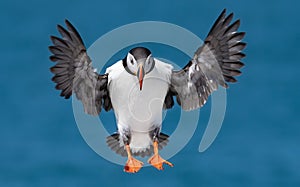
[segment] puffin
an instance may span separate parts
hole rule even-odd
[[[239,32],[240,20],[233,21],[233,12],[227,15],[225,8],[213,25],[203,43],[195,52],[193,57],[181,70],[175,70],[172,65],[155,58],[151,51],[147,48],[142,46],[130,49],[125,57],[106,69],[105,74],[99,74],[92,66],[92,61],[80,35],[73,25],[67,20],[65,20],[66,27],[57,24],[57,29],[62,37],[50,36],[53,45],[48,47],[52,54],[49,59],[56,64],[49,69],[54,75],[51,80],[56,84],[55,88],[61,91],[60,95],[66,99],[70,98],[73,93],[82,103],[86,114],[98,116],[103,108],[106,111],[113,110],[116,121],[117,131],[106,139],[107,144],[114,152],[128,158],[124,168],[124,172],[135,173],[142,169],[143,163],[135,157],[150,157],[148,161],[151,165],[159,170],[163,170],[163,164],[173,167],[173,164],[160,156],[159,152],[168,142],[168,135],[161,132],[163,111],[172,108],[175,104],[174,100],[186,111],[198,109],[205,104],[209,96],[221,86],[228,89],[228,83],[237,82],[236,76],[241,74],[240,70],[245,64],[241,61],[245,56],[243,50],[247,44],[241,40],[245,37],[245,32]]]

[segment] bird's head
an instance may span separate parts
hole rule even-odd
[[[143,83],[144,77],[147,74],[154,68],[154,60],[149,49],[142,47],[137,47],[130,50],[124,60],[125,60],[126,64],[126,69],[130,74],[135,75],[138,79],[140,87],[140,90],[142,90]]]

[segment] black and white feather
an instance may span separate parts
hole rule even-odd
[[[58,24],[57,28],[62,37],[51,36],[53,45],[48,48],[53,54],[50,58],[50,60],[57,63],[50,70],[54,75],[52,79],[56,84],[56,89],[61,90],[61,94],[59,94],[67,99],[72,95],[73,91],[77,98],[82,101],[86,114],[97,115],[101,112],[101,105],[106,110],[110,110],[112,107],[107,88],[108,76],[107,74],[101,75],[97,73],[95,69],[91,66],[92,62],[86,51],[84,44],[79,34],[70,22],[67,19],[65,22],[68,30]]]
[[[196,51],[192,60],[181,70],[173,72],[171,76],[171,85],[165,101],[166,108],[171,108],[175,102],[171,101],[172,96],[176,96],[178,102],[184,110],[191,110],[196,109],[204,105],[210,95],[213,91],[217,90],[219,85],[227,88],[228,86],[226,82],[234,82],[238,81],[234,77],[241,74],[240,68],[245,65],[240,61],[245,55],[242,51],[245,47],[247,43],[241,42],[246,33],[237,31],[240,25],[240,19],[230,24],[233,17],[233,12],[227,16],[225,8],[214,24],[205,40],[203,45]]]

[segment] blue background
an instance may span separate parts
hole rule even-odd
[[[97,1],[60,1],[56,0],[48,1],[34,0],[20,1],[9,1],[1,0],[0,5],[0,51],[1,55],[0,82],[1,105],[0,110],[0,186],[135,186],[139,185],[152,186],[259,186],[267,187],[300,186],[300,144],[299,109],[300,81],[298,77],[300,72],[299,51],[300,32],[299,1],[294,0],[278,1],[257,0],[221,1],[214,0],[192,1],[118,1],[111,0],[104,3]],[[50,79],[52,75],[48,69],[54,64],[48,60],[49,52],[47,48],[50,44],[49,35],[57,34],[56,23],[62,24],[65,18],[70,19],[84,38],[86,46],[90,46],[100,36],[119,26],[138,21],[152,20],[170,22],[183,27],[204,38],[215,20],[224,7],[242,20],[241,30],[248,32],[245,39],[247,43],[244,73],[239,79],[239,83],[231,86],[228,92],[228,102],[226,116],[221,132],[212,146],[204,153],[198,153],[198,146],[209,116],[209,104],[202,109],[200,122],[197,131],[188,146],[170,160],[175,164],[175,168],[167,168],[161,172],[150,167],[144,168],[135,175],[124,173],[121,166],[110,163],[100,157],[87,146],[77,128],[72,111],[71,100],[65,100],[59,97],[59,92],[54,90],[54,85]],[[183,66],[185,62],[178,60],[178,64]]]

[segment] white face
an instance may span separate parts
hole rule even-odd
[[[132,73],[136,75],[138,68],[137,62],[134,57],[134,56],[129,53],[128,52],[127,59],[127,66]]]
[[[144,69],[145,74],[149,73],[152,69],[154,61],[153,56],[152,58],[151,54],[145,59],[140,59],[137,61],[132,54],[128,53],[127,58],[127,66],[132,73],[136,75],[138,71],[140,65],[142,65]]]
[[[146,73],[146,74],[150,72],[152,69],[154,64],[154,60],[151,54],[147,57],[147,58],[144,63],[144,69]]]

